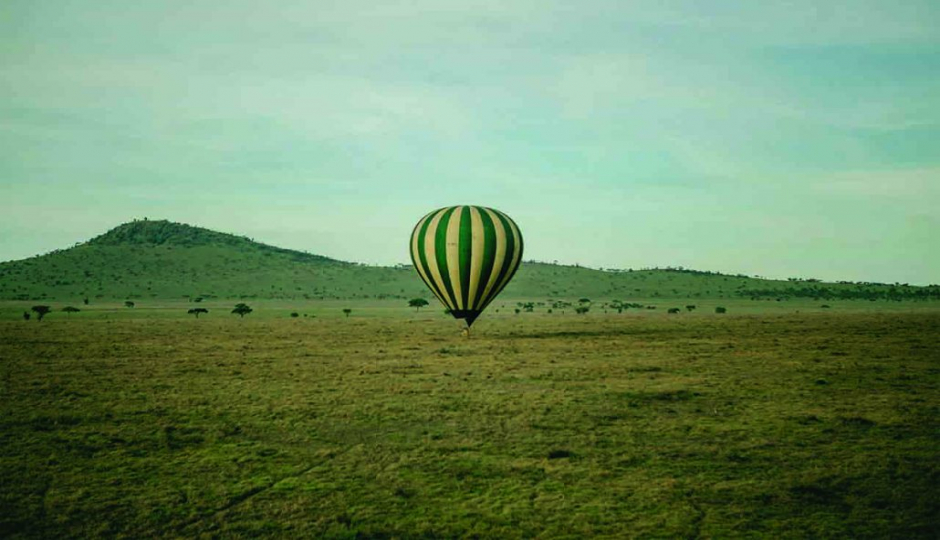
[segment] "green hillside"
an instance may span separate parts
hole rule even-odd
[[[410,266],[384,267],[367,266],[262,244],[243,237],[166,221],[137,221],[121,225],[103,235],[73,247],[23,260],[0,263],[0,300],[49,300],[179,298],[349,299],[400,299],[431,295]],[[619,300],[667,298],[746,298],[780,300],[792,298],[882,300],[940,300],[940,286],[920,287],[897,285],[770,280],[680,269],[613,271],[526,261],[502,296],[506,299],[566,299]]]

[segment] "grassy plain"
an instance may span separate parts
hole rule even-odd
[[[197,320],[185,314],[186,302],[140,303],[136,309],[97,304],[70,316],[56,311],[42,322],[17,320],[26,303],[0,305],[0,537],[145,537],[275,535],[338,537],[699,537],[934,537],[940,529],[940,312],[934,304],[845,302],[823,310],[818,303],[735,302],[723,316],[704,303],[694,312],[667,316],[665,309],[586,315],[511,314],[511,301],[480,319],[470,340],[459,337],[458,324],[435,309],[416,312],[391,303],[252,303],[257,312],[242,319],[228,314],[229,304],[206,302],[211,313]],[[348,305],[354,310],[348,319],[339,310]],[[310,315],[290,319],[289,310]]]

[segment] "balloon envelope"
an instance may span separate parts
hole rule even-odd
[[[522,259],[523,239],[518,227],[509,217],[495,209],[476,206],[452,206],[433,211],[420,220],[414,229],[411,239],[411,258],[420,277],[456,319],[465,319],[469,326],[505,287],[516,272]]]

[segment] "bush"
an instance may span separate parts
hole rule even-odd
[[[297,312],[292,312],[290,315],[291,318],[297,318],[299,317],[299,313]]]
[[[52,311],[50,307],[51,306],[43,305],[32,306],[31,310],[37,314],[37,320],[41,322],[44,316]]]
[[[715,308],[715,313],[722,314],[726,313],[727,311],[728,310],[724,307],[723,307],[720,306]]]
[[[247,314],[251,313],[254,310],[244,303],[238,303],[232,311],[233,314],[238,314],[242,318]]]

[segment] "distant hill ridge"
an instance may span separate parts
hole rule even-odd
[[[408,299],[418,297],[431,299],[431,295],[410,266],[381,267],[361,265],[259,243],[248,238],[165,220],[137,220],[117,227],[73,247],[22,260],[0,263],[0,300],[49,300],[177,298],[358,299]],[[604,270],[526,261],[499,299],[503,301],[514,299],[605,300],[727,298],[784,300],[791,298],[878,300],[940,300],[940,286],[918,287],[863,283],[823,283],[816,280],[774,280],[677,268],[633,270]]]
[[[150,221],[145,219],[132,221],[118,226],[88,241],[89,245],[162,245],[167,244],[185,246],[214,244],[235,246],[248,244],[252,241],[247,238],[190,225],[163,220]]]
[[[321,255],[315,255],[261,243],[247,237],[224,233],[196,226],[164,220],[150,220],[144,219],[122,224],[88,241],[86,245],[117,246],[123,245],[146,246],[160,246],[164,245],[185,247],[202,246],[230,246],[235,248],[267,250],[285,254],[301,259],[340,262]]]

